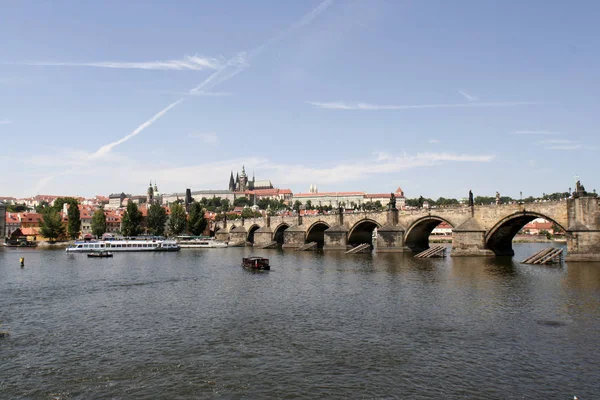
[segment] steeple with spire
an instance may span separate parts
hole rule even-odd
[[[229,181],[229,185],[228,187],[229,191],[235,191],[235,182],[233,177],[233,173],[231,170],[231,173]]]

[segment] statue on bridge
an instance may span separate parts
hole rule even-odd
[[[472,206],[473,208],[474,204],[473,194],[471,190],[469,190],[469,203],[468,203],[471,208]]]
[[[586,191],[584,186],[580,183],[580,180],[577,180],[576,185],[575,191],[573,193],[573,198],[586,197],[588,196],[597,197],[596,193],[591,194]]]
[[[496,193],[496,205],[499,205],[500,203],[500,195],[498,191]]]
[[[396,198],[393,192],[392,194],[391,192],[390,196],[390,200],[388,204],[388,209],[391,210],[396,210]]]

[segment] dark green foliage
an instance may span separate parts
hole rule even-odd
[[[126,236],[135,236],[139,235],[142,231],[141,224],[142,219],[142,215],[135,203],[129,202],[126,210],[122,218],[122,234]]]
[[[231,207],[231,202],[227,199],[223,199],[220,197],[215,197],[210,199],[202,198],[199,202],[202,206],[202,207],[208,211],[217,212],[228,211]]]
[[[148,210],[147,222],[147,226],[149,233],[155,236],[163,236],[165,231],[165,226],[167,222],[168,218],[166,211],[163,207],[157,204],[152,204]]]
[[[41,203],[34,207],[36,213],[43,213],[50,207],[48,202],[44,200]],[[58,211],[60,211],[59,209]]]
[[[28,207],[24,204],[8,204],[6,210],[8,212],[14,213],[27,211]]]
[[[69,205],[73,204],[77,205],[78,204],[78,200],[74,198],[70,197],[58,197],[54,202],[53,206],[52,206],[56,211],[61,212],[65,203],[69,204]]]
[[[288,209],[287,205],[285,204],[283,200],[268,199],[264,198],[266,199],[261,199],[256,202],[257,206],[262,210],[270,209],[274,211],[285,210],[283,209]]]
[[[106,231],[107,227],[106,220],[106,215],[104,214],[104,210],[101,208],[95,211],[91,222],[91,226],[92,232],[94,236],[99,237],[103,235]]]
[[[298,200],[296,200],[293,205],[292,209],[298,212],[299,212],[302,205],[302,203]]]
[[[68,213],[67,211],[68,219],[68,234],[70,238],[74,240],[78,238],[81,230],[81,224],[80,213],[77,202],[70,202],[68,208]]]
[[[202,235],[207,226],[208,222],[204,216],[204,210],[201,204],[195,201],[191,204],[189,218],[188,229],[192,234],[197,236]]]
[[[236,199],[235,198],[234,205],[235,207],[239,207],[250,206],[252,205],[251,201],[248,198],[244,197],[240,197]]]
[[[62,217],[60,213],[52,208],[48,208],[44,213],[41,221],[40,222],[40,233],[51,241],[54,241],[65,236],[65,227],[62,221]]]
[[[187,218],[185,208],[180,204],[176,203],[171,206],[171,214],[169,218],[169,222],[168,224],[170,233],[173,235],[179,235],[185,231],[187,223]]]

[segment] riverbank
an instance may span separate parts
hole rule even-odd
[[[64,241],[51,243],[49,242],[42,241],[37,243],[37,248],[42,249],[59,249],[68,247],[68,246],[74,242],[71,241]]]

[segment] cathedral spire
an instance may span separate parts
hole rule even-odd
[[[235,189],[235,182],[233,176],[233,172],[231,171],[229,182],[229,186],[228,187],[230,191],[234,191]]]

